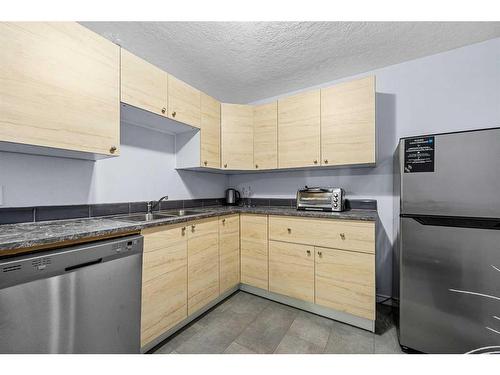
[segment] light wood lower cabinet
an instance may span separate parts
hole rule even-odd
[[[192,314],[206,305],[219,296],[219,243],[218,222],[217,218],[190,222],[187,229],[188,235],[188,316]]]
[[[269,289],[268,276],[268,264],[269,260],[268,253],[268,217],[264,215],[240,214],[240,220],[241,254],[241,282],[252,286],[267,290]]]
[[[141,334],[141,345],[145,345],[187,317],[187,237],[184,225],[174,225],[143,230],[144,241],[142,299]]]
[[[315,303],[329,308],[348,313],[371,320],[375,320],[375,255],[349,251],[316,247],[315,262],[316,262],[315,279]]]
[[[374,226],[373,222],[324,220],[250,214],[235,214],[143,230],[144,240],[141,335],[141,345],[147,345],[177,324],[206,306],[222,294],[241,283],[348,314],[375,321],[375,253],[366,251],[367,247],[361,242],[359,250],[331,248],[314,245],[329,238],[330,233],[337,233],[337,227],[362,225],[363,231],[367,224]],[[346,246],[351,247],[359,243],[355,241]],[[289,234],[287,227],[293,229]]]
[[[273,241],[269,241],[269,291],[285,295],[294,298],[309,302],[314,303],[314,247],[305,245]]]
[[[240,281],[240,225],[239,214],[228,216],[219,218],[219,254],[220,276],[220,294],[238,285]]]
[[[256,106],[254,108],[254,165],[255,169],[274,169],[278,167],[278,152],[277,148],[278,144],[278,138],[277,129],[278,123],[277,102],[272,102],[272,103]]]
[[[17,144],[15,151],[22,152],[39,153],[33,147],[25,149],[22,145],[39,146],[47,149],[62,149],[72,151],[79,151],[90,154],[113,155],[118,155],[120,150],[120,47],[101,36],[74,22],[0,22],[0,142],[4,142],[8,145]]]

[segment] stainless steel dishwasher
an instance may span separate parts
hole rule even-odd
[[[140,327],[143,236],[135,235],[115,239],[99,241],[60,249],[13,257],[0,260],[0,353],[140,353]]]

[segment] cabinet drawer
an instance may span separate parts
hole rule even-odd
[[[141,233],[144,237],[144,253],[145,253],[161,249],[174,243],[180,241],[187,241],[186,230],[186,223],[182,223],[180,224],[172,225],[155,227],[142,230]]]
[[[341,250],[315,247],[315,260],[316,264],[315,277],[315,303],[330,308],[348,313],[368,319],[375,320],[375,255]]]
[[[271,240],[290,242],[303,244],[371,253],[375,253],[375,222],[369,222],[345,220],[315,219],[314,218],[308,219],[293,217],[270,216],[269,221],[269,236]]]

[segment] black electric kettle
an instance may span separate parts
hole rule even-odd
[[[239,202],[241,197],[239,191],[233,188],[230,188],[226,190],[225,195],[225,201],[226,205],[237,205]]]

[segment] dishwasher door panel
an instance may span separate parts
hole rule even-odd
[[[401,275],[400,316],[400,344],[410,348],[429,353],[464,353],[481,347],[496,346],[500,349],[500,230],[426,225],[422,224],[423,218],[401,217]]]
[[[142,253],[137,253],[128,256],[80,268],[66,273],[13,286],[0,290],[0,353],[140,353],[140,310]]]

